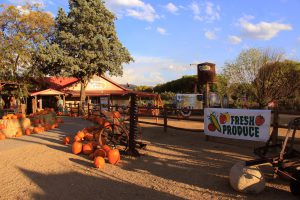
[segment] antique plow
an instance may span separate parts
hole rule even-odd
[[[257,148],[254,151],[255,154],[261,158],[253,160],[246,161],[246,166],[252,166],[256,165],[269,163],[273,166],[274,174],[274,178],[279,177],[284,179],[290,181],[290,188],[291,192],[295,195],[300,196],[300,152],[295,149],[295,138],[297,130],[299,130],[300,126],[300,118],[297,118],[289,122],[288,130],[284,140],[282,144],[271,144],[270,146],[271,137],[267,142],[265,146]]]

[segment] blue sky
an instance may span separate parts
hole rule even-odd
[[[225,62],[234,60],[242,50],[253,47],[272,48],[284,51],[288,59],[300,60],[300,0],[211,0],[207,1],[197,0],[113,0],[106,0],[106,7],[117,15],[116,27],[119,38],[134,58],[135,62],[124,66],[124,77],[113,77],[114,80],[120,83],[128,83],[140,85],[154,85],[179,78],[185,75],[196,74],[196,68],[189,64],[210,61],[216,63],[218,72],[221,72]],[[46,10],[56,15],[58,7],[68,10],[68,0],[32,0],[29,2],[39,2],[43,4]],[[24,0],[0,0],[1,3],[8,3],[21,4]]]

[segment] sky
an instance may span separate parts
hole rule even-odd
[[[233,61],[241,51],[251,48],[272,48],[284,51],[288,59],[300,60],[300,0],[178,0],[106,0],[104,5],[117,16],[115,23],[118,36],[123,45],[129,50],[135,61],[124,66],[123,77],[111,77],[115,81],[122,84],[148,85],[153,86],[180,78],[185,75],[196,75],[196,66],[189,64],[195,64],[203,62],[211,62],[216,64],[217,72],[221,72],[226,62]],[[50,12],[55,16],[59,7],[68,10],[68,0],[31,0],[30,3],[41,3],[46,11]],[[26,0],[0,0],[0,3],[20,5]]]

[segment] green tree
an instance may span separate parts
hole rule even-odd
[[[259,71],[254,81],[253,80],[254,93],[256,100],[259,104],[260,107],[265,107],[269,103],[273,101],[279,101],[289,97],[291,98],[295,96],[296,92],[300,90],[300,63],[292,61],[285,61],[279,62],[269,63],[262,67]]]
[[[254,99],[262,108],[261,100],[259,99],[257,94],[261,94],[260,88],[255,86],[254,82],[257,78],[262,68],[269,63],[273,63],[282,61],[285,55],[281,52],[273,49],[268,49],[250,48],[252,49],[245,50],[240,53],[236,59],[232,62],[225,63],[224,71],[224,75],[228,81],[229,90],[230,92],[230,96],[238,99],[241,95],[246,95],[248,99],[254,98]]]
[[[247,50],[243,50],[234,61],[225,63],[224,71],[224,75],[227,77],[228,81],[229,84],[236,83],[249,83],[251,84],[255,79],[258,73],[260,68],[264,66],[267,63],[273,62],[282,61],[285,55],[281,52],[273,49],[266,49],[252,48]]]
[[[133,90],[137,91],[148,92],[152,93],[153,91],[153,87],[149,86],[141,85],[143,86],[138,86]]]
[[[93,75],[108,72],[112,75],[122,75],[123,72],[122,63],[128,63],[133,60],[128,51],[125,47],[123,47],[117,36],[114,23],[115,17],[111,12],[107,10],[102,0],[69,0],[69,13],[66,14],[63,9],[59,9],[56,20],[55,29],[55,34],[50,44],[45,48],[40,48],[40,52],[38,56],[39,68],[45,73],[52,75],[61,74],[59,75],[75,77],[79,79],[81,83],[80,99],[82,103],[85,99],[85,89],[89,80],[90,80]]]
[[[197,76],[195,75],[193,76],[183,76],[182,78],[168,82],[164,84],[160,84],[156,86],[153,88],[155,92],[161,93],[164,92],[183,93],[194,93],[196,85],[197,85]]]
[[[21,7],[16,7],[12,5],[0,5],[0,75],[0,79],[14,81],[18,80],[19,82],[26,79],[30,75],[31,77],[34,70],[35,61],[34,57],[38,50],[38,46],[44,45],[51,35],[54,27],[54,19],[50,14],[41,10],[37,4],[35,5],[25,5]]]

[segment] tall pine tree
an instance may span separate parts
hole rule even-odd
[[[108,72],[112,75],[122,75],[123,72],[122,63],[128,63],[133,60],[128,51],[120,42],[116,34],[114,22],[116,18],[111,12],[107,10],[102,0],[69,0],[69,13],[66,14],[63,9],[59,9],[55,26],[56,32],[47,48],[41,47],[40,52],[36,59],[39,61],[39,67],[45,74],[55,75],[59,74],[65,76],[75,77],[79,79],[81,83],[80,101],[83,102],[85,98],[85,89],[89,80],[96,74]]]

